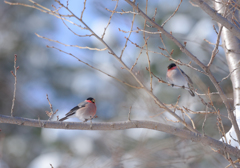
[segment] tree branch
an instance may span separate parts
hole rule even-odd
[[[225,27],[239,39],[240,39],[240,32],[239,28],[235,25],[233,23],[229,22],[229,20],[223,17],[221,14],[217,13],[217,11],[211,8],[207,3],[202,0],[191,0],[196,4],[211,17],[211,18]]]
[[[14,107],[15,103],[16,95],[17,79],[17,70],[20,68],[16,66],[17,56],[15,53],[14,58],[14,73],[12,70],[11,72],[14,77],[15,80],[14,85],[14,89],[12,102],[11,113],[12,118],[13,116]]]
[[[19,117],[12,117],[4,115],[0,115],[0,123],[19,125],[34,127],[45,128],[60,129],[83,130],[123,130],[133,128],[143,128],[160,131],[174,135],[175,135],[181,138],[188,139],[194,142],[201,143],[204,145],[210,146],[215,148],[219,150],[222,150],[238,158],[240,158],[240,151],[237,149],[227,144],[221,142],[210,137],[197,134],[185,129],[178,128],[164,124],[152,121],[140,120],[134,120],[118,122],[105,122],[97,123],[73,122],[66,122],[52,121],[42,120],[30,119]]]

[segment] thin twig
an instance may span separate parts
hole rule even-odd
[[[105,72],[99,69],[92,66],[85,62],[81,60],[77,57],[74,55],[70,53],[68,53],[60,49],[53,46],[47,46],[48,48],[52,48],[64,53],[69,55],[73,57],[79,61],[79,62],[83,63],[88,66],[91,67],[91,68],[101,72],[102,73],[112,78],[113,78],[118,81],[124,84],[133,88],[139,89],[142,87],[138,87],[127,83],[126,82],[119,79],[109,74],[108,74]]]
[[[220,126],[218,126],[218,128],[222,135],[221,135],[225,140],[226,143],[229,143],[227,141],[226,134],[222,121],[220,114],[220,112],[221,111],[217,110],[217,116],[218,114],[217,120],[219,124],[218,125],[220,124]]]
[[[174,123],[179,123],[181,121],[174,121],[165,117],[166,120]]]
[[[3,1],[7,4],[12,5],[18,5],[27,7],[31,8],[36,9],[44,13],[45,13],[55,16],[57,18],[61,19],[61,17],[56,14],[55,11],[53,11],[45,7],[44,8],[44,9],[39,8],[33,5],[29,5],[21,3],[14,3],[6,1]],[[82,26],[77,24],[72,21],[69,20],[65,18],[63,18],[63,19],[72,24],[82,29],[87,29],[83,27]],[[33,3],[36,4],[39,6],[41,6],[41,5],[35,2]],[[73,17],[71,16],[66,16],[69,17]]]
[[[217,35],[217,40],[214,50],[212,52],[211,58],[207,66],[210,67],[213,62],[213,61],[215,57],[218,52],[218,48],[220,41],[221,34],[222,32],[223,27],[222,24],[219,30],[218,37]]]
[[[100,49],[98,48],[84,47],[83,47],[76,45],[70,45],[60,42],[56,40],[51,39],[40,35],[36,33],[35,34],[40,38],[46,39],[46,40],[55,42],[65,46],[71,47],[75,47],[81,49],[86,49],[90,50],[103,51],[107,50],[107,48]]]
[[[219,84],[223,81],[230,77],[233,72],[239,68],[236,68],[232,70],[226,77],[222,78],[222,80],[218,82]]]
[[[141,29],[137,27],[137,30],[126,31],[119,28],[117,29],[120,31],[124,33],[129,33],[133,32],[137,33],[141,32],[149,34],[161,34],[161,32],[152,32],[144,30]]]
[[[70,31],[75,35],[79,37],[91,37],[92,35],[93,34],[87,35],[80,35],[73,31],[66,23],[63,18],[63,14],[62,16],[59,12],[58,14],[58,10],[56,10],[56,12],[60,17],[63,23],[68,29]],[[53,7],[56,9],[54,6]]]
[[[181,110],[183,114],[184,113],[190,120],[194,129],[196,129],[194,122],[192,119],[183,109],[179,108],[180,112]]]
[[[130,118],[132,106],[131,106],[129,110],[128,117],[128,121],[131,121],[131,118]]]
[[[185,107],[183,108],[188,112],[192,114],[206,114],[204,115],[209,114],[215,114],[218,112],[214,111],[210,112],[212,111],[192,111],[192,110]],[[209,108],[207,105],[206,108]]]
[[[155,11],[153,16],[152,19],[153,20],[155,21],[155,19],[157,12],[157,8],[155,8]]]
[[[120,1],[117,0],[115,7],[110,17],[106,27],[105,26],[104,31],[101,38],[103,39],[107,29],[110,24],[112,17],[114,13],[114,10],[115,12],[118,6],[118,2]]]
[[[231,158],[226,159],[229,161],[230,165],[234,168],[236,168],[236,167],[233,162]]]
[[[127,14],[131,13],[132,14],[136,14],[137,16],[138,13],[130,11],[124,11],[122,8],[122,12],[120,12],[112,10],[105,8],[106,10],[113,13],[117,13],[122,15],[123,14]]]
[[[86,2],[87,0],[84,1],[84,6],[82,11],[81,14],[80,18],[82,21],[84,10],[85,12],[86,6]]]
[[[152,77],[153,79],[151,71],[150,60],[148,50],[148,46],[145,34],[145,32],[143,32],[143,38],[146,45],[145,44],[146,48],[146,54],[148,62],[148,67],[150,78],[150,91],[152,92],[153,91],[152,84]],[[146,8],[145,9],[147,15],[148,1],[148,0],[146,0]],[[146,29],[146,25],[147,21],[145,18],[144,27],[144,31]]]
[[[216,43],[213,43],[211,42],[206,39],[204,39],[204,41],[211,45],[216,45]],[[222,44],[217,45],[220,46],[222,47]]]
[[[178,6],[171,16],[160,26],[162,27],[175,15],[179,8],[182,2],[182,0],[181,0]]]
[[[142,50],[141,48],[141,50],[137,58],[136,58],[135,62],[130,69],[132,71],[135,66],[136,66],[137,62],[140,57],[142,53],[143,48]],[[147,44],[145,42],[142,48]]]
[[[48,94],[46,94],[46,97],[48,101],[50,108],[50,112],[48,111],[46,111],[46,113],[49,117],[48,121],[51,121],[54,115],[57,113],[58,109],[54,112],[53,110],[52,103],[51,105],[50,101],[48,97]]]
[[[206,112],[202,126],[202,132],[204,136],[205,134],[204,128],[207,117],[208,114]],[[208,107],[205,108],[208,109]],[[207,109],[206,111],[208,111]]]
[[[233,161],[234,164],[238,162],[240,162],[240,159],[236,159],[238,160]],[[231,162],[229,165],[224,168],[230,168],[228,167],[232,166]]]
[[[15,53],[14,58],[14,74],[13,71],[11,71],[12,75],[13,75],[15,80],[14,85],[14,89],[12,103],[11,111],[11,115],[13,118],[14,104],[15,106],[16,93],[17,79],[17,71],[19,68],[19,66],[17,67],[16,68],[17,56]]]
[[[127,44],[132,33],[134,23],[135,19],[135,16],[137,15],[133,14],[133,17],[130,31],[128,37],[127,36],[126,41],[124,47],[121,52],[120,57],[121,60],[123,55],[123,54],[127,46]],[[133,10],[134,12],[134,9]]]

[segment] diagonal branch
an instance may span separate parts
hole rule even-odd
[[[139,89],[142,87],[135,86],[130,84],[115,77],[99,69],[94,67],[95,66],[92,66],[89,64],[83,61],[76,56],[72,54],[62,50],[53,46],[47,46],[48,48],[52,48],[57,50],[61,52],[69,55],[73,57],[79,61],[80,62],[90,67],[91,68],[96,70],[116,80],[128,86],[134,88]]]
[[[240,30],[237,26],[230,22],[215,10],[210,7],[207,3],[202,0],[192,0],[195,4],[208,14],[211,18],[225,27],[239,39],[240,39]]]

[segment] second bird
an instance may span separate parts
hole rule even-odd
[[[174,85],[180,86],[187,87],[186,89],[187,89],[191,96],[195,96],[194,92],[192,91],[192,87],[193,83],[189,76],[184,73],[181,69],[176,66],[176,64],[172,63],[168,66],[168,72],[167,70],[166,78],[168,82]]]
[[[60,119],[59,121],[63,121],[71,117],[74,117],[78,118],[84,122],[85,122],[94,118],[96,114],[96,110],[95,99],[91,97],[87,98],[84,102],[79,103],[76,107],[72,108],[66,115],[65,117]]]

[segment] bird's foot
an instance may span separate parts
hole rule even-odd
[[[91,121],[90,128],[92,131],[92,120],[89,121]]]
[[[182,88],[185,89],[185,86],[183,84]]]
[[[90,123],[90,128],[92,131],[92,121],[93,117],[91,115],[90,117],[90,121],[91,125]]]

